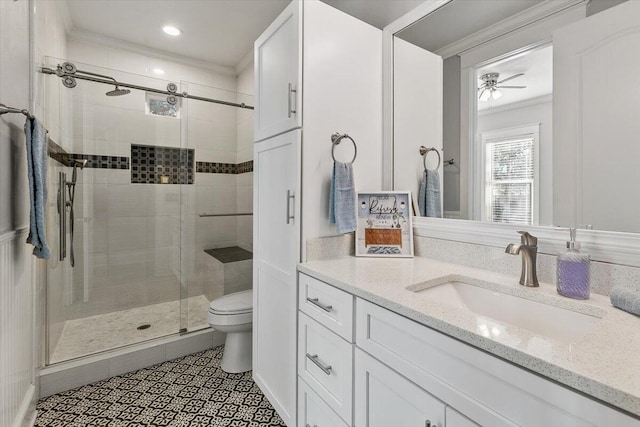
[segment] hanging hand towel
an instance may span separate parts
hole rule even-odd
[[[441,218],[442,214],[440,191],[440,180],[438,170],[424,170],[422,179],[419,188],[418,203],[421,216]]]
[[[34,246],[33,253],[37,258],[48,259],[50,256],[50,251],[46,239],[46,230],[45,213],[47,202],[47,190],[46,186],[47,168],[47,142],[48,144],[47,132],[43,125],[38,121],[34,119],[27,119],[25,126],[27,159],[30,202],[30,230],[27,242]]]
[[[330,198],[330,208],[329,217],[331,223],[336,225],[337,233],[342,234],[355,231],[356,227],[355,200],[355,193],[352,163],[348,163],[334,162],[333,174],[331,183]]]

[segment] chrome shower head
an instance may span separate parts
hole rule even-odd
[[[106,93],[107,96],[120,96],[125,95],[130,93],[130,90],[128,89],[122,89],[117,85],[116,85],[114,90],[107,92]]]

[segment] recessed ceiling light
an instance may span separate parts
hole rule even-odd
[[[165,74],[164,70],[163,70],[159,68],[155,68],[154,70],[153,68],[153,73],[157,75],[163,75]]]
[[[178,28],[170,25],[167,25],[163,27],[163,31],[167,34],[173,36],[177,36],[181,35],[182,31]]]

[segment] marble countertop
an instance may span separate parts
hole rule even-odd
[[[523,367],[640,417],[640,318],[617,309],[610,304],[608,297],[592,294],[589,300],[579,301],[563,297],[557,294],[555,285],[543,283],[537,288],[527,288],[518,284],[519,278],[418,257],[409,259],[359,258],[350,256],[341,258],[299,264],[298,270],[352,294]],[[470,283],[520,297],[564,308],[599,318],[584,335],[570,342],[549,337],[503,323],[498,335],[479,327],[481,316],[410,290],[429,286],[429,281],[435,285],[438,279],[450,275],[459,275],[474,279]]]

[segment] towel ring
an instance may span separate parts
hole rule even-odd
[[[423,157],[423,161],[424,171],[429,170],[426,166],[426,159],[428,155],[428,153],[433,151],[437,154],[438,158],[438,163],[435,169],[435,170],[439,169],[441,162],[441,156],[438,149],[434,147],[427,148],[423,146],[421,146],[419,150],[420,153]]]
[[[342,139],[346,138],[350,140],[353,144],[354,148],[354,155],[352,160],[351,163],[354,163],[357,156],[357,146],[355,142],[352,137],[351,137],[347,134],[341,134],[337,132],[331,135],[332,146],[332,150],[331,154],[334,161],[335,162],[337,161],[335,157],[334,151],[336,146],[340,143]]]

